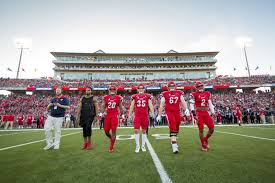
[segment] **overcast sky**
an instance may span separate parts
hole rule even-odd
[[[20,51],[16,47],[15,40],[22,38],[32,40],[28,44],[29,50],[23,51],[22,66],[26,72],[21,72],[21,77],[53,76],[51,51],[78,52],[94,52],[100,49],[107,53],[140,53],[167,52],[171,49],[179,52],[202,51],[220,51],[217,57],[217,75],[229,75],[242,76],[247,74],[243,50],[236,44],[236,39],[242,37],[252,40],[247,51],[252,74],[275,74],[275,21],[275,3],[271,0],[262,1],[258,0],[174,0],[97,0],[0,0],[0,77],[15,77],[19,58]],[[13,72],[7,71],[9,67]],[[235,66],[236,71],[232,70]],[[258,65],[259,69],[255,70]]]

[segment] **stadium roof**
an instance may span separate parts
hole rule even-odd
[[[190,52],[180,53],[173,50],[168,51],[170,52],[164,53],[105,53],[104,51],[100,50],[97,51],[93,53],[85,53],[67,52],[50,52],[54,57],[61,56],[115,56],[113,57],[119,56],[117,57],[121,56],[125,57],[130,56],[165,56],[163,57],[168,56],[215,56],[220,52],[215,51],[211,52]]]

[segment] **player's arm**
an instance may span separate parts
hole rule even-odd
[[[195,106],[195,99],[192,93],[191,92],[189,99],[190,107],[191,113],[192,111],[193,116],[196,116],[195,109],[194,104]]]
[[[187,105],[183,95],[180,96],[181,105],[184,111],[184,113],[186,116],[190,116],[190,113],[187,107]]]
[[[119,111],[121,115],[124,109],[124,107],[122,105],[122,99],[119,103]]]
[[[93,102],[95,109],[95,115],[97,118],[98,114],[98,108],[97,97],[93,97]]]
[[[129,118],[131,118],[134,108],[135,104],[135,101],[133,100],[132,99],[131,104],[129,110],[129,116],[128,114]]]
[[[151,99],[149,99],[148,104],[149,108],[153,118],[154,118],[154,107]]]
[[[210,111],[212,115],[216,115],[215,114],[214,106],[211,100],[211,96],[210,94],[208,101]]]
[[[159,111],[158,112],[157,121],[160,121],[161,117],[161,114],[163,110],[165,103],[165,99],[166,98],[162,97],[160,102]]]

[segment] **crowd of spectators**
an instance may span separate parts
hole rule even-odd
[[[237,123],[236,118],[236,107],[239,107],[243,115],[243,123],[275,123],[273,118],[274,114],[275,100],[275,92],[257,92],[259,93],[253,92],[235,93],[237,92],[221,92],[212,94],[212,100],[216,110],[217,118],[217,123],[230,124]],[[29,95],[21,94],[12,94],[6,97],[2,96],[0,98],[0,116],[7,115],[13,115],[16,123],[17,116],[21,115],[26,116],[32,116],[34,121],[42,116],[46,118],[47,112],[46,108],[50,101],[53,96],[38,94]],[[76,112],[78,103],[81,96],[77,94],[73,95],[67,95],[68,99],[70,100],[71,106],[70,110],[66,111],[73,117],[76,117]],[[131,100],[131,94],[127,93],[122,94],[123,100],[123,105],[126,110],[122,113],[127,117],[128,112]],[[159,93],[154,93],[153,98],[153,103],[155,107],[155,116],[157,115],[158,107],[159,107],[160,95]],[[99,111],[102,112],[104,111],[103,106],[103,94],[94,94],[97,96],[99,107]],[[189,94],[186,94],[186,100],[188,101]],[[76,127],[77,125],[73,124],[72,126]],[[165,113],[160,115],[165,116]],[[260,120],[264,118],[263,115],[265,120]]]
[[[212,99],[215,106],[216,113],[217,115],[217,119],[218,123],[228,124],[232,124],[237,123],[237,117],[236,112],[237,114],[236,108],[240,108],[242,115],[242,119],[243,123],[274,123],[274,118],[275,112],[274,114],[275,100],[275,92],[263,92],[259,91],[258,93],[253,92],[237,93],[217,93],[212,95]]]
[[[58,86],[67,87],[84,87],[88,85],[103,86],[107,86],[112,83],[116,83],[117,86],[124,87],[129,87],[136,86],[140,81],[149,86],[162,86],[166,84],[169,79],[145,80],[146,79],[126,80],[65,80],[43,79],[18,79],[0,78],[0,87],[29,87],[46,88]],[[200,79],[200,81],[207,85],[245,85],[266,84],[270,84],[275,83],[275,76],[265,75],[258,75],[260,76],[244,77],[237,77],[219,76],[215,78],[211,79]],[[193,85],[199,79],[175,79],[176,84],[182,86]]]

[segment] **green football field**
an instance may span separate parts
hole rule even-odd
[[[148,139],[153,148],[145,152],[135,153],[135,143],[131,136],[133,133],[133,129],[118,129],[119,140],[117,140],[114,153],[108,153],[109,142],[102,130],[96,129],[93,132],[93,149],[89,151],[85,150],[81,150],[82,141],[81,130],[62,130],[61,146],[59,150],[54,150],[44,151],[43,148],[45,144],[44,137],[44,131],[0,131],[0,180],[4,183],[24,182],[28,183],[37,182],[64,182],[68,183],[83,182],[117,182],[121,183],[132,182],[142,183],[153,182],[151,183],[170,181],[176,183],[194,182],[195,183],[207,183],[244,182],[251,183],[255,182],[262,183],[275,183],[275,126],[263,126],[243,126],[223,127],[217,126],[214,135],[210,140],[211,150],[208,152],[201,152],[197,128],[193,128],[182,127],[178,139],[180,154],[172,154],[170,142],[167,138],[168,132],[168,128],[158,128],[150,129]],[[154,163],[153,158],[158,161]]]

